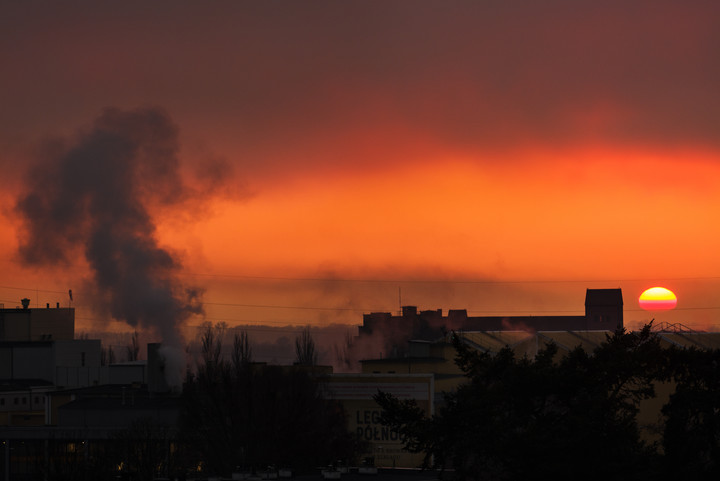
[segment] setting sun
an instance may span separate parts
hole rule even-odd
[[[661,287],[654,287],[646,290],[640,295],[639,300],[640,307],[646,310],[667,310],[674,309],[677,304],[677,298],[675,294],[668,289]]]

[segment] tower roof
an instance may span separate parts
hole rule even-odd
[[[622,291],[619,287],[614,289],[587,289],[586,295],[585,306],[623,306]]]

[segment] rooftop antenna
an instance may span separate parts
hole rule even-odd
[[[399,315],[402,315],[402,299],[401,292],[401,288],[399,285],[398,289],[398,293],[399,297],[398,296],[399,304]]]
[[[72,289],[69,289],[68,292],[70,304],[69,307],[72,307],[73,297],[72,293]]]

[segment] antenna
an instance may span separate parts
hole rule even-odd
[[[398,289],[399,311],[399,315],[402,315],[402,301],[401,288],[399,285]]]

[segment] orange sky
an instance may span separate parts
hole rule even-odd
[[[720,166],[700,160],[687,160],[681,173],[676,171],[674,161],[655,154],[593,153],[564,153],[549,172],[542,164],[518,164],[511,167],[486,168],[453,158],[409,168],[381,169],[348,177],[307,178],[263,190],[263,195],[244,201],[219,204],[217,216],[198,224],[187,244],[196,236],[208,256],[213,252],[224,252],[222,260],[209,258],[219,268],[279,276],[321,271],[323,267],[345,271],[377,271],[396,266],[406,271],[436,269],[457,273],[462,277],[493,276],[516,279],[628,278],[643,272],[656,277],[671,269],[678,276],[710,276],[718,271],[720,257],[711,254],[720,229],[712,220],[720,205]],[[632,156],[632,168],[627,170],[625,156]]]
[[[192,199],[161,207],[146,198],[159,245],[178,255],[182,284],[203,287],[207,320],[278,324],[360,323],[362,312],[397,309],[400,302],[426,309],[466,308],[475,313],[580,313],[587,287],[623,287],[627,323],[634,326],[654,315],[640,310],[636,299],[647,286],[663,285],[678,294],[678,309],[658,314],[658,319],[706,329],[720,328],[720,223],[720,143],[716,133],[720,120],[720,70],[715,59],[720,34],[710,20],[720,14],[715,3],[617,2],[587,5],[564,1],[514,3],[456,2],[439,12],[432,2],[278,4],[165,2],[30,8],[19,3],[0,6],[0,44],[13,46],[3,55],[6,87],[0,91],[0,164],[6,173],[2,199],[4,228],[0,241],[0,303],[15,306],[24,295],[39,303],[67,301],[66,289],[74,288],[80,326],[125,326],[91,310],[81,286],[91,276],[81,250],[64,266],[30,268],[17,261],[17,235],[22,224],[13,206],[26,187],[24,169],[38,161],[54,162],[45,145],[51,136],[74,146],[107,106],[127,111],[143,106],[157,106],[177,125],[178,157],[186,184],[197,189]]]

